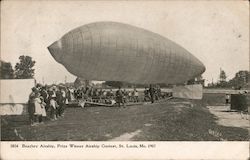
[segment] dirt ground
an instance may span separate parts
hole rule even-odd
[[[238,111],[230,110],[230,106],[229,105],[225,105],[223,106],[207,106],[207,107],[211,113],[215,115],[218,118],[216,122],[220,125],[225,126],[230,126],[244,128],[249,130],[250,132],[250,125],[249,116],[247,113],[243,113]]]
[[[221,119],[212,111],[206,106],[222,106],[224,102],[224,95],[215,95],[205,94],[203,100],[190,100],[173,99],[154,104],[149,104],[129,106],[124,108],[112,107],[87,107],[83,108],[75,107],[68,107],[65,112],[65,116],[55,121],[47,121],[43,124],[31,127],[28,123],[28,116],[1,116],[1,138],[3,141],[12,140],[37,141],[122,141],[222,141],[231,140],[244,141],[249,139],[248,131],[249,125],[247,127],[231,124],[225,125],[218,122]],[[220,109],[215,107],[215,110]]]

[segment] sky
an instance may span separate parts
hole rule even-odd
[[[203,75],[207,83],[212,81],[217,82],[221,68],[225,71],[229,79],[233,78],[236,72],[240,70],[249,70],[249,3],[246,1],[146,1],[60,1],[2,1],[1,8],[1,59],[7,62],[11,62],[13,67],[18,60],[19,55],[26,55],[30,56],[36,61],[35,68],[35,78],[40,84],[44,80],[46,84],[64,82],[66,76],[66,81],[70,82],[74,81],[76,77],[70,73],[60,64],[55,61],[48,51],[47,47],[55,41],[59,40],[65,33],[79,26],[98,21],[113,21],[125,23],[146,29],[159,34],[177,43],[186,49],[203,62],[206,67],[206,71]]]

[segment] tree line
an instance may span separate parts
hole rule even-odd
[[[238,71],[232,79],[227,80],[227,76],[225,71],[221,69],[220,70],[219,79],[216,83],[212,82],[208,84],[208,88],[227,88],[238,89],[245,88],[249,85],[249,81],[250,73],[249,71],[245,70]]]
[[[205,80],[202,76],[203,75],[200,75],[197,77],[186,82],[185,84],[191,85],[192,84],[200,84],[207,88],[226,88],[237,89],[246,88],[249,84],[250,76],[250,72],[246,70],[244,70],[238,71],[232,79],[227,80],[227,76],[225,71],[221,69],[220,68],[219,79],[218,81],[214,83],[215,82],[208,83],[208,85],[206,86],[204,86]],[[111,81],[107,81],[103,83],[104,85],[116,88],[119,87],[123,87],[128,88],[137,87],[141,88],[142,87],[148,87],[148,85],[146,84],[136,84],[125,82]],[[165,87],[170,88],[174,85],[168,84],[156,84],[160,86],[161,87]]]
[[[33,59],[32,61],[32,57],[28,56],[25,56],[23,55],[19,57],[19,62],[16,63],[13,70],[12,64],[9,62],[5,62],[1,60],[0,67],[1,72],[0,73],[0,78],[3,79],[29,79],[34,78],[35,70],[33,67],[34,67],[36,62]]]

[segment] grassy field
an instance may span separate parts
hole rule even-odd
[[[131,106],[127,106],[126,108],[110,107],[103,107],[67,108],[65,112],[65,116],[56,121],[47,121],[43,124],[31,127],[28,123],[28,116],[1,116],[1,140],[10,140],[59,141],[102,141],[111,140],[126,133],[131,133],[137,131],[141,131],[129,140],[152,141],[208,141],[231,140],[248,140],[249,138],[247,129],[245,129],[234,127],[226,127],[216,124],[216,117],[210,113],[206,107],[208,105],[224,105],[224,94],[204,94],[204,97],[202,101],[194,100],[189,101],[187,100],[173,99],[155,104],[151,104]]]

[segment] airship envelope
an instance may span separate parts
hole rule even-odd
[[[147,30],[126,24],[114,22],[97,22],[81,26],[67,33],[59,40],[50,45],[48,49],[55,60],[63,65],[68,71],[76,76],[89,80],[112,81],[123,81],[142,84],[151,84],[160,83],[173,84],[182,83],[200,75],[205,71],[204,65],[195,57],[185,49],[174,42],[160,35]]]

